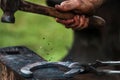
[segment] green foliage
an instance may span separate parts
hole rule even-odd
[[[51,61],[57,61],[64,57],[69,49],[70,49],[72,41],[72,30],[68,29],[65,29],[63,25],[57,23],[53,18],[41,15],[36,14],[28,13],[17,11],[16,15],[15,13],[16,18],[16,22],[15,24],[11,24],[1,23],[0,21],[0,47],[17,46],[18,46],[22,45],[27,47],[38,53],[38,54],[46,59],[46,60]],[[0,16],[2,15],[2,11],[0,9]],[[42,3],[45,1],[41,0]],[[36,0],[35,0],[35,2],[39,2]]]

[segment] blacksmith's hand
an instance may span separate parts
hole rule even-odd
[[[88,13],[89,14],[93,12],[94,12],[94,10],[100,6],[103,2],[105,0],[67,0],[63,1],[60,5],[56,5],[55,8],[60,11],[66,12],[69,11],[73,11],[75,14],[76,12],[76,14],[73,19],[69,19],[65,20],[57,18],[56,17],[56,21],[64,25],[65,25],[66,28],[72,28],[73,30],[77,30],[75,29],[79,30],[80,28],[80,30],[88,27],[89,21],[89,17],[84,14],[84,13]]]

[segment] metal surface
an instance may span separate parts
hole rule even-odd
[[[41,69],[37,69],[35,72],[34,70],[33,77],[31,77],[27,78],[23,76],[20,70],[21,70],[21,68],[27,65],[32,64],[38,62],[44,62],[45,60],[41,57],[29,49],[25,47],[21,46],[16,46],[12,47],[0,48],[0,63],[1,61],[4,65],[5,63],[5,66],[9,67],[12,71],[16,73],[20,76],[24,78],[26,80],[46,80],[50,79],[52,80],[54,79],[59,80],[61,77],[63,80],[67,80],[62,76],[63,73],[64,72],[59,69],[55,67],[46,68],[45,70],[45,68]]]
[[[32,77],[33,73],[32,71],[37,70],[35,69],[40,69],[41,67],[41,69],[45,68],[56,67],[63,67],[69,69],[68,71],[67,69],[67,71],[63,73],[63,77],[67,78],[76,76],[76,75],[89,73],[104,74],[110,74],[108,75],[113,74],[120,74],[120,71],[118,70],[114,70],[110,69],[112,70],[106,69],[98,69],[99,67],[112,66],[120,66],[120,61],[96,61],[95,63],[81,64],[77,62],[37,62],[32,64],[26,65],[27,66],[21,68],[21,70],[22,74],[26,77]]]
[[[120,61],[96,61],[95,63],[81,64],[78,62],[47,62],[42,58],[32,51],[25,47],[20,46],[16,46],[14,47],[0,48],[0,61],[16,73],[22,77],[26,80],[49,80],[47,79],[54,80],[60,80],[58,79],[68,80],[75,77],[75,76],[84,74],[93,73],[91,74],[110,75],[115,75],[120,74],[120,70],[116,70],[112,68],[110,68],[112,65],[112,67],[119,66],[120,68]],[[106,69],[105,67],[109,67],[109,68]]]
[[[81,66],[77,66],[78,62],[77,64],[77,62],[72,63],[74,62],[35,62],[37,63],[30,64],[22,68],[21,67],[21,71],[23,75],[23,76],[28,77],[32,77],[33,73],[32,71],[36,70],[40,68],[45,68],[56,67],[60,68],[61,67],[69,69],[68,71],[63,73],[63,77],[68,78],[69,77],[73,77],[73,75],[77,73],[81,73],[84,72],[84,68],[83,70]],[[76,66],[74,66],[75,64]]]

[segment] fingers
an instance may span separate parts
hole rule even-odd
[[[80,15],[82,16],[77,15],[72,19],[66,20],[56,19],[56,21],[64,25],[65,25],[66,28],[72,28],[74,30],[80,30],[85,28],[88,27],[89,22],[89,18],[85,17],[85,15]]]
[[[76,27],[77,26],[81,23],[79,21],[80,17],[81,16],[77,15],[74,17],[74,23],[70,25],[68,25],[70,28],[75,29]]]
[[[74,19],[79,21],[79,23],[73,26],[75,27],[73,28],[74,30],[79,29],[83,29],[87,27],[88,27],[89,22],[89,18],[87,18],[83,15],[78,18],[80,19]],[[77,22],[76,20],[75,22]]]
[[[85,15],[80,16],[78,15],[74,17],[74,23],[70,25],[69,24],[70,28],[72,28],[74,30],[79,30],[83,29],[87,27],[89,23],[89,18],[86,18]]]
[[[57,10],[64,11],[68,11],[76,9],[79,5],[78,0],[67,0],[63,1],[60,5],[55,5],[55,7]]]

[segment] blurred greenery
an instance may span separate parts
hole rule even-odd
[[[17,46],[21,46],[19,45],[25,46],[31,49],[47,60],[50,61],[57,61],[63,58],[67,53],[71,46],[72,41],[73,39],[72,30],[70,29],[65,29],[64,26],[58,23],[52,18],[47,16],[41,15],[36,14],[28,13],[17,11],[15,15],[16,16],[16,20],[15,24],[1,23],[0,21],[0,47]],[[39,3],[43,5],[45,5],[44,2],[44,0],[34,0],[35,3]],[[2,12],[0,9],[0,16],[2,16]],[[33,0],[28,0],[31,1],[33,2]]]

